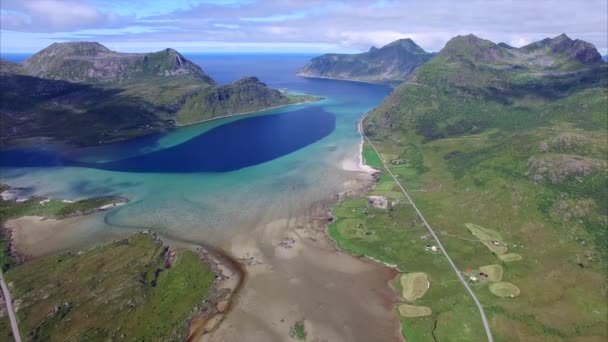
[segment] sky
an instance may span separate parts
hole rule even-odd
[[[410,38],[427,51],[439,51],[451,37],[470,33],[497,42],[504,42],[517,47],[545,38],[565,33],[574,39],[581,39],[594,44],[602,54],[608,54],[608,0],[602,0],[415,0],[361,0],[339,1],[303,0],[222,0],[215,1],[193,0],[0,0],[0,49],[1,53],[20,52],[35,52],[55,42],[72,41],[97,41],[114,50],[135,52],[154,51],[171,47],[183,52],[228,52],[293,53],[352,52],[366,51],[372,46],[378,47],[400,38]]]

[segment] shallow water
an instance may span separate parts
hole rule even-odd
[[[233,313],[214,335],[214,340],[237,341],[247,332],[265,341],[285,339],[294,320],[305,319],[309,322],[310,336],[335,340],[387,340],[395,336],[398,329],[391,306],[391,295],[386,283],[390,276],[387,270],[343,254],[337,255],[322,230],[312,234],[304,229],[309,221],[325,214],[322,205],[342,193],[370,180],[369,175],[343,168],[346,160],[352,164],[358,159],[360,138],[356,124],[362,114],[378,104],[390,91],[385,87],[360,83],[297,78],[294,72],[311,56],[228,55],[189,55],[221,84],[252,74],[275,88],[321,96],[324,101],[285,107],[258,113],[226,118],[180,128],[168,133],[112,145],[80,149],[51,144],[0,152],[0,173],[2,182],[24,188],[37,195],[71,199],[105,195],[118,195],[130,198],[130,204],[69,224],[69,240],[62,234],[47,233],[41,254],[94,244],[137,229],[151,229],[176,243],[206,243],[222,248],[238,258],[257,257],[263,270],[252,268]],[[275,248],[287,236],[294,237],[296,248],[281,252]],[[372,320],[378,321],[373,328],[364,324]]]
[[[54,145],[38,146],[0,153],[0,171],[2,181],[14,186],[25,187],[38,195],[73,199],[105,195],[119,195],[129,197],[131,203],[113,211],[98,220],[96,228],[102,233],[107,225],[152,228],[179,240],[218,242],[238,231],[245,230],[252,225],[303,213],[310,203],[330,197],[343,190],[343,183],[349,179],[351,172],[342,171],[342,161],[357,154],[359,137],[355,123],[363,113],[379,103],[389,90],[385,87],[358,83],[297,78],[294,74],[309,56],[230,55],[189,55],[220,83],[232,81],[242,76],[255,75],[272,87],[321,96],[324,100],[314,103],[286,107],[259,113],[227,118],[180,128],[166,134],[147,137],[124,143],[84,149],[73,149]],[[266,207],[283,208],[278,214],[263,215]],[[24,164],[24,153],[29,153],[28,162]],[[46,158],[38,158],[41,152],[46,154]],[[25,165],[34,167],[6,166]]]

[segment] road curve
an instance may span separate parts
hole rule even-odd
[[[10,323],[14,338],[16,342],[21,342],[20,332],[19,331],[16,317],[13,308],[12,303],[12,299],[8,288],[4,280],[2,270],[0,270],[0,285],[2,289],[4,299]]]
[[[403,193],[407,198],[418,215],[422,220],[424,224],[433,237],[437,244],[461,282],[468,292],[474,301],[478,309],[487,336],[488,342],[493,342],[493,336],[483,308],[480,302],[468,284],[440,241],[438,237],[432,228],[428,223],[408,193],[388,167],[380,154],[374,145],[367,136],[363,133],[363,121],[367,116],[369,112],[364,114],[361,120],[360,129],[361,134],[374,150],[383,164],[383,166],[395,181]]]

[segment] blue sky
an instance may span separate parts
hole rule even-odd
[[[97,41],[117,51],[151,51],[172,47],[183,52],[356,52],[368,50],[371,45],[380,46],[400,38],[411,38],[428,51],[439,51],[452,36],[471,33],[496,42],[503,41],[515,46],[521,46],[540,39],[566,33],[570,36],[591,42],[605,55],[608,51],[608,1],[604,0],[513,0],[509,1],[485,0],[404,0],[400,1],[382,0],[323,1],[319,0],[148,0],[113,1],[109,0],[1,0],[0,48],[2,52],[35,52],[54,42],[80,40]]]

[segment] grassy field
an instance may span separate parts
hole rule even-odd
[[[505,157],[500,155],[494,161],[485,161],[485,165],[460,177],[451,170],[446,155],[456,150],[474,151],[489,144],[511,150],[513,142],[532,151],[537,145],[528,141],[524,143],[513,137],[508,145],[489,138],[490,132],[478,135],[438,140],[421,145],[429,171],[421,175],[406,171],[406,167],[390,167],[408,189],[429,223],[441,232],[441,238],[450,254],[461,269],[477,267],[498,262],[504,269],[503,278],[521,288],[521,295],[516,298],[499,299],[488,296],[490,292],[480,288],[475,288],[489,316],[496,339],[502,341],[525,340],[531,338],[548,341],[557,338],[572,338],[585,337],[589,340],[601,340],[608,335],[605,299],[606,278],[605,239],[605,226],[597,232],[585,227],[586,221],[603,219],[588,214],[582,217],[575,211],[569,220],[561,221],[555,215],[567,215],[556,208],[566,195],[555,194],[554,184],[533,184],[523,169],[516,178],[517,170],[526,159],[515,160],[516,154],[507,154],[512,160],[499,160]],[[497,259],[493,244],[477,242],[466,226],[472,222],[481,227],[492,227],[509,246],[510,253],[500,255],[501,259]],[[584,210],[585,200],[573,195],[574,206],[562,208],[569,211]],[[381,151],[394,149],[394,144],[378,142]],[[538,132],[565,131],[562,126]],[[539,134],[537,143],[543,140],[543,136]],[[413,256],[412,261],[418,263],[419,258]],[[409,184],[420,185],[409,189]]]
[[[481,270],[480,266],[499,265],[502,269],[501,283],[484,279],[469,280],[487,314],[496,341],[546,341],[565,340],[604,341],[608,336],[608,308],[606,304],[608,261],[608,114],[608,66],[601,62],[583,63],[572,59],[560,50],[575,43],[562,35],[544,43],[559,48],[533,47],[512,51],[473,36],[455,37],[434,59],[418,68],[412,82],[405,82],[365,119],[364,130],[394,174],[405,187],[439,237],[460,270]],[[357,254],[375,256],[387,263],[397,264],[402,272],[420,271],[429,274],[431,287],[426,295],[414,303],[428,306],[436,317],[442,299],[433,297],[439,287],[454,283],[450,297],[462,292],[447,268],[440,270],[428,261],[429,251],[421,249],[421,245],[433,243],[421,238],[424,233],[408,205],[398,198],[394,185],[384,173],[372,193],[383,193],[399,202],[390,212],[380,213],[368,208],[373,217],[357,218],[365,223],[357,232],[345,214],[338,206],[338,219],[329,230],[340,246]],[[423,319],[403,319],[404,335],[410,340],[428,340],[430,330]],[[479,318],[468,302],[467,310],[451,310],[454,320],[478,329]],[[436,331],[463,328],[439,319]],[[552,64],[534,63],[535,56],[541,56]],[[359,232],[363,228],[373,232],[368,236]],[[479,335],[468,340],[484,340]],[[445,278],[435,279],[440,272]]]
[[[400,310],[409,315],[413,315],[412,310],[424,314],[420,317],[410,318],[400,315],[404,334],[407,340],[421,341],[432,340],[432,333],[440,340],[461,341],[470,341],[483,340],[485,334],[473,302],[443,256],[439,253],[426,250],[426,245],[432,244],[432,239],[419,219],[390,176],[383,173],[371,194],[387,197],[390,204],[387,210],[367,206],[367,197],[356,199],[346,200],[334,208],[333,213],[336,219],[329,225],[328,232],[340,248],[356,255],[364,255],[388,264],[395,265],[404,273],[425,272],[431,285],[423,296],[407,303],[415,307],[428,307],[430,314],[427,309],[404,307]],[[373,151],[369,145],[364,144],[364,157],[367,162],[374,160],[372,155]],[[399,280],[394,285],[400,294],[404,291]],[[374,167],[382,166],[377,158]],[[399,314],[399,306],[395,313]]]
[[[412,302],[419,298],[423,297],[426,292],[427,292],[429,283],[428,281],[428,277],[425,273],[419,272],[414,272],[400,275],[400,282],[402,289],[402,296],[406,301]]]
[[[91,250],[69,253],[36,259],[15,267],[5,273],[5,278],[10,285],[14,301],[18,304],[17,314],[22,335],[27,340],[93,341],[124,340],[156,341],[161,340],[183,340],[187,333],[187,320],[196,310],[204,307],[215,278],[211,269],[192,251],[178,252],[174,264],[168,269],[166,263],[167,249],[150,234],[138,233],[127,239],[97,247]],[[2,339],[8,338],[8,328],[5,321],[0,327]]]

